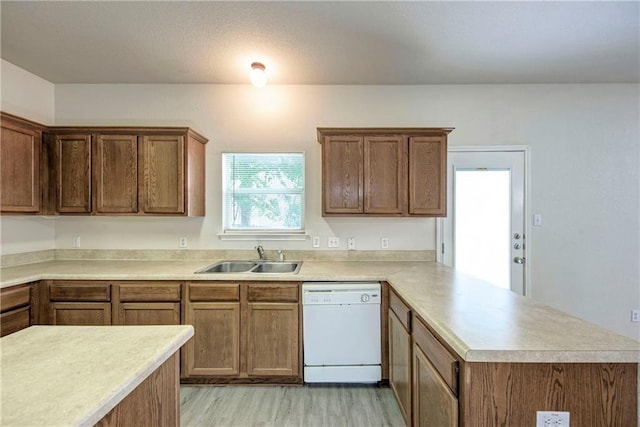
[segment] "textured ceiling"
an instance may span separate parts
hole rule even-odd
[[[640,11],[638,2],[539,2],[237,2],[82,1],[72,2],[4,1],[0,2],[1,24],[1,58],[55,83],[200,83],[247,84],[249,63],[258,60],[267,64],[271,84],[451,84],[516,83],[638,83],[640,75]]]

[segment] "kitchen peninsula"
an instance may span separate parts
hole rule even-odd
[[[533,425],[537,410],[571,410],[571,420],[579,425],[637,425],[637,369],[640,358],[640,342],[619,335],[585,321],[506,290],[497,288],[437,263],[421,261],[393,261],[305,260],[299,274],[275,274],[227,273],[203,275],[194,272],[217,260],[210,258],[205,260],[160,261],[88,260],[53,260],[1,269],[3,288],[34,282],[41,286],[51,281],[75,281],[112,283],[113,288],[141,284],[145,281],[170,281],[182,283],[185,290],[190,284],[207,282],[211,286],[228,286],[232,283],[377,280],[387,284],[383,289],[383,317],[390,313],[389,294],[403,303],[414,325],[414,333],[408,335],[415,351],[419,338],[415,333],[417,325],[424,325],[425,332],[456,364],[454,405],[459,414],[459,426]],[[382,321],[383,346],[392,348],[394,343],[388,340],[387,321]],[[389,361],[382,378],[388,378],[393,366]],[[383,348],[383,360],[388,357],[387,349]],[[418,405],[414,402],[414,415]]]
[[[0,342],[1,383],[1,405],[0,426],[70,426],[179,425],[178,350],[193,334],[193,328],[188,326],[101,327],[85,326],[33,326],[2,338]]]

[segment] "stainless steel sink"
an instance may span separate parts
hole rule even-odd
[[[211,265],[195,272],[197,273],[235,273],[248,272],[252,268],[256,266],[256,263],[251,261],[223,261]]]
[[[264,263],[259,263],[253,268],[252,268],[251,272],[256,273],[290,273],[294,274],[298,273],[299,269],[301,268],[302,262],[262,262]]]
[[[195,272],[198,274],[221,273],[251,273],[264,274],[268,273],[287,274],[297,274],[302,266],[302,261],[281,262],[271,261],[220,261]]]

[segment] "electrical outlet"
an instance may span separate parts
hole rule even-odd
[[[340,241],[339,237],[329,237],[328,240],[328,245],[326,245],[330,248],[335,248],[339,247],[340,243]]]
[[[187,248],[188,246],[188,244],[187,237],[180,237],[179,240],[179,247],[182,248]]]
[[[312,239],[312,247],[315,248],[319,248],[320,246],[320,237],[318,236],[313,236]]]
[[[389,238],[385,237],[382,237],[380,240],[380,245],[381,249],[388,249],[389,247]]]
[[[541,411],[537,411],[536,416],[536,427],[570,427],[570,412]]]
[[[634,309],[636,310],[631,310],[631,321],[634,322],[640,322],[640,310]]]
[[[348,237],[347,246],[348,250],[355,250],[356,248],[356,241],[354,237],[350,237],[349,239]]]
[[[75,235],[73,236],[72,237],[72,247],[75,248],[79,248],[81,247],[81,243],[80,236],[76,235]]]

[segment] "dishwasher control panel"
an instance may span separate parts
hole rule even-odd
[[[305,283],[302,288],[303,296],[303,305],[343,304],[380,304],[381,300],[381,292],[379,283],[365,283],[323,282],[321,283]]]

